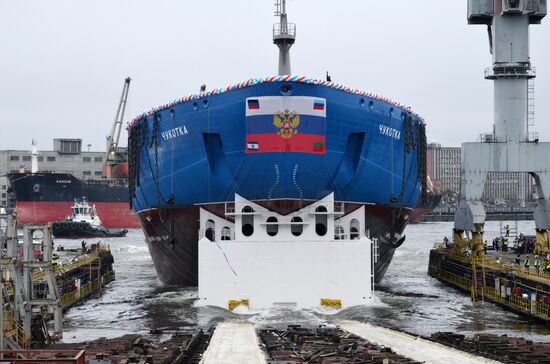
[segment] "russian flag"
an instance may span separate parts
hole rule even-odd
[[[325,102],[322,100],[315,100],[314,102],[313,109],[316,110],[324,110],[325,108]]]
[[[249,99],[248,102],[248,109],[251,110],[259,110],[260,108],[259,100],[257,99]]]
[[[318,97],[296,96],[264,96],[247,99],[246,104],[246,130],[245,153],[249,154],[266,153],[299,153],[326,154],[326,100]]]

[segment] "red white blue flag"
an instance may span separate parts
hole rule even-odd
[[[326,154],[326,99],[297,96],[272,96],[266,97],[247,98],[246,103],[246,145],[245,150],[246,154],[281,152],[290,152],[320,154]]]

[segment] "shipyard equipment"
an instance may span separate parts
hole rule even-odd
[[[120,153],[119,146],[119,142],[122,125],[127,102],[131,78],[127,77],[125,80],[122,92],[113,124],[110,135],[106,137],[107,148],[103,176],[109,178],[113,178],[127,177],[127,157],[125,157],[126,153]]]
[[[536,135],[529,132],[529,126],[533,124],[534,105],[532,81],[535,77],[535,71],[531,65],[529,53],[529,25],[540,24],[547,12],[547,0],[468,0],[468,24],[485,24],[488,30],[490,50],[493,59],[492,66],[485,70],[485,78],[494,82],[494,132],[480,142],[462,144],[461,198],[455,217],[455,240],[460,238],[464,232],[472,232],[472,243],[483,243],[483,230],[485,219],[485,210],[481,200],[487,174],[491,172],[523,172],[531,174],[536,184],[538,197],[538,204],[534,216],[538,235],[548,248],[548,230],[550,230],[550,200],[550,143],[541,143]]]

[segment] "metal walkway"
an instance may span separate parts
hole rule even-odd
[[[225,322],[218,325],[215,330],[209,345],[203,356],[202,364],[231,364],[235,363],[246,364],[262,364],[266,363],[265,357],[259,346],[259,341],[254,326],[247,322]]]

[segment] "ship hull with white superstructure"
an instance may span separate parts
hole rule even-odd
[[[421,195],[426,153],[425,125],[420,117],[398,103],[379,96],[323,81],[296,76],[278,76],[251,80],[234,86],[182,99],[154,110],[137,118],[129,125],[130,183],[132,206],[138,213],[159,277],[167,283],[189,286],[197,285],[197,246],[199,230],[207,228],[199,225],[201,207],[226,220],[228,226],[235,221],[225,208],[238,195],[281,215],[288,216],[304,207],[333,193],[335,201],[343,205],[346,214],[364,208],[364,226],[353,225],[339,226],[337,231],[327,231],[320,221],[318,234],[365,235],[379,240],[379,255],[375,275],[377,282],[383,277],[395,250],[404,240],[403,232]],[[265,222],[254,221],[253,229],[265,228]],[[247,229],[243,225],[234,229]]]

